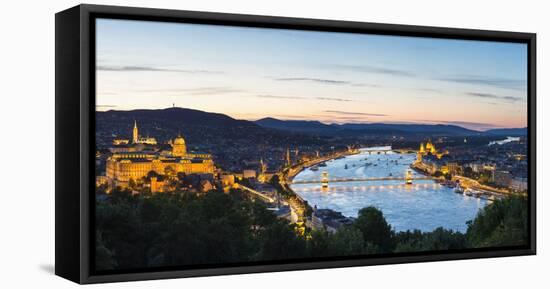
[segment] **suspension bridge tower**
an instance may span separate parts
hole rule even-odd
[[[408,169],[405,175],[405,183],[408,185],[412,184],[413,177],[412,170]]]
[[[323,171],[322,173],[322,177],[321,181],[322,185],[322,188],[328,188],[328,173],[327,171]]]

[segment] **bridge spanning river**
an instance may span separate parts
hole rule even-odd
[[[368,206],[374,206],[382,211],[386,219],[396,231],[401,231],[418,229],[422,231],[431,231],[438,227],[466,232],[467,227],[466,222],[473,219],[481,208],[487,204],[486,200],[455,193],[454,189],[439,184],[431,178],[410,170],[410,165],[415,161],[415,154],[410,152],[400,152],[382,147],[369,149],[361,149],[359,153],[324,161],[312,165],[295,172],[292,177],[287,179],[292,190],[310,205],[319,209],[326,208],[341,212],[345,216],[356,217],[359,210]]]
[[[355,182],[362,182],[385,181],[406,181],[411,180],[409,181],[428,180],[433,180],[433,177],[414,177],[410,178],[400,177],[381,177],[349,178],[336,178],[327,180],[319,179],[305,180],[301,180],[293,181],[292,184],[309,184],[328,183],[332,183]]]

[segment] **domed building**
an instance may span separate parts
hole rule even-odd
[[[123,188],[127,187],[131,180],[137,181],[148,175],[149,172],[153,171],[161,175],[176,174],[181,172],[187,174],[214,174],[214,163],[210,154],[206,153],[200,153],[188,152],[185,140],[180,134],[175,138],[170,143],[172,150],[165,153],[155,146],[155,149],[139,150],[113,153],[107,160],[106,165],[106,178],[111,188],[118,186]],[[135,125],[133,134],[135,137],[137,129]]]
[[[172,147],[172,155],[178,157],[182,157],[186,156],[187,152],[186,145],[184,138],[180,135],[173,140]]]

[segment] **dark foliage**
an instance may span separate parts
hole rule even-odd
[[[527,224],[527,200],[521,197],[512,197],[496,201],[481,211],[475,220],[470,223],[466,234],[440,228],[431,232],[409,231],[395,233],[380,211],[372,206],[360,210],[357,220],[351,225],[344,227],[333,234],[323,230],[308,231],[305,237],[298,234],[296,228],[286,220],[279,219],[260,202],[251,202],[238,190],[233,190],[228,194],[212,191],[200,196],[187,193],[144,194],[132,196],[129,191],[115,190],[110,196],[99,198],[96,204],[96,266],[98,270],[142,268],[161,266],[176,266],[196,264],[225,264],[238,262],[359,255],[397,252],[440,251],[482,247],[494,247],[526,244],[528,235]]]
[[[136,268],[179,265],[225,263],[300,257],[304,255],[305,240],[295,234],[293,227],[285,221],[279,220],[260,203],[246,201],[221,193],[213,191],[199,197],[191,194],[180,193],[133,196],[126,192],[115,192],[106,200],[98,201],[96,205],[96,263],[99,270],[117,268]]]
[[[472,247],[490,247],[513,246],[526,245],[528,240],[528,205],[526,197],[514,196],[502,200],[496,201],[491,205],[483,209],[473,221],[468,225],[467,236],[469,242]]]

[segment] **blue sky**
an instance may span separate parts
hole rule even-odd
[[[523,44],[355,34],[155,22],[99,19],[97,23],[97,110],[117,109],[160,108],[176,106],[226,114],[236,118],[253,120],[269,116],[284,119],[317,120],[327,123],[363,122],[456,124],[466,127],[481,130],[500,127],[524,127],[527,122],[527,46]]]

